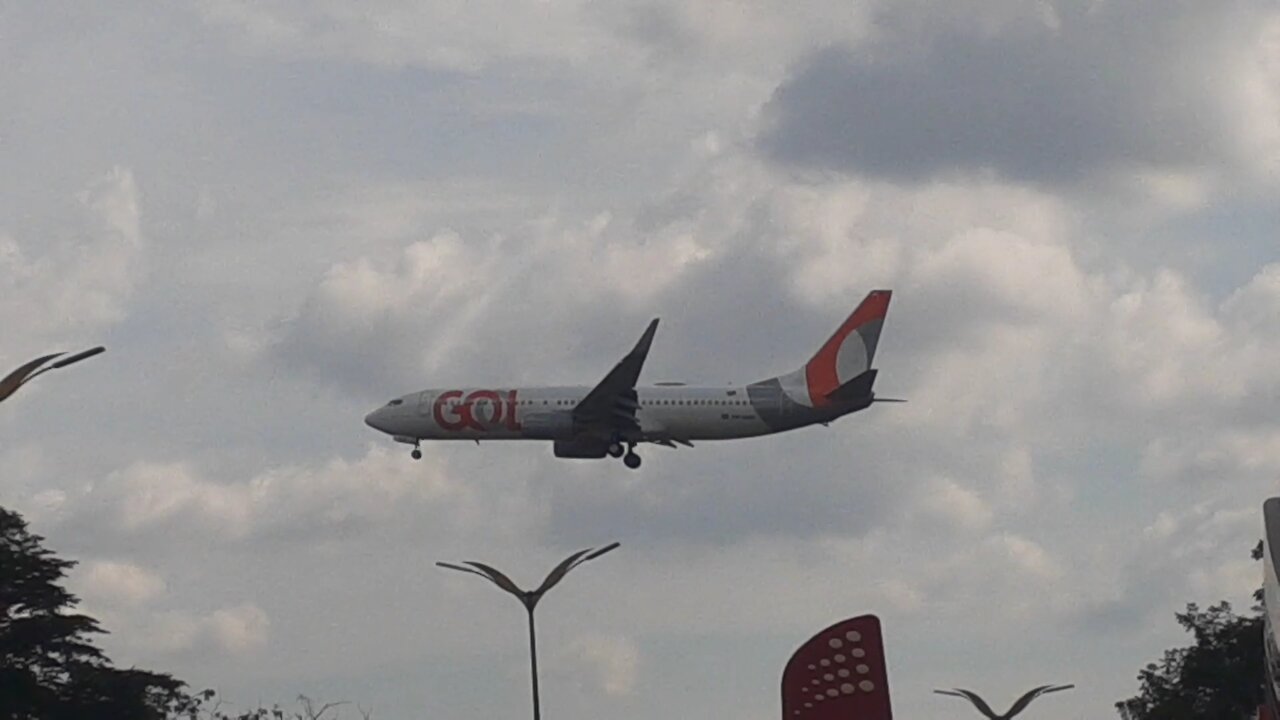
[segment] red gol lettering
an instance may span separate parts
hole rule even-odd
[[[433,418],[442,430],[453,432],[470,429],[482,432],[499,427],[514,431],[522,429],[516,414],[518,390],[507,391],[505,399],[497,390],[475,390],[463,398],[464,393],[458,389],[439,394],[433,405]],[[462,397],[461,402],[452,402]]]
[[[510,390],[507,395],[507,403],[506,426],[508,430],[517,431],[522,430],[522,424],[518,421],[516,409],[517,407],[517,390]]]
[[[451,412],[451,417],[446,418],[445,411],[453,408],[446,408],[451,400],[462,397],[463,393],[455,390],[443,393],[438,396],[433,406],[433,415],[435,422],[445,431],[458,431],[467,425],[467,421],[463,415],[463,407],[459,407],[456,412]]]
[[[469,395],[464,404],[469,412],[469,427],[482,431],[498,424],[501,418],[503,409],[498,393],[490,390],[477,390]],[[487,411],[488,416],[484,417]]]

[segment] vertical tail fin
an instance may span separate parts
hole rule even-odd
[[[891,290],[875,290],[870,293],[803,368],[810,397],[816,404],[820,404],[837,389],[870,370],[892,294]]]

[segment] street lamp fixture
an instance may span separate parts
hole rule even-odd
[[[40,357],[21,366],[0,381],[0,401],[5,400],[20,388],[40,375],[51,370],[60,369],[105,352],[105,347],[99,346],[94,348],[70,355],[63,353],[56,353]]]
[[[984,700],[975,693],[964,689],[941,690],[933,690],[938,694],[967,698],[988,720],[1009,720],[1024,711],[1031,702],[1042,695],[1074,688],[1074,685],[1046,685],[1034,688],[1019,698],[1007,712],[1001,715],[997,715]]]
[[[532,691],[534,711],[534,720],[540,720],[540,706],[536,649],[536,638],[534,618],[534,610],[543,596],[572,570],[588,561],[599,557],[619,547],[621,543],[615,542],[599,549],[589,548],[575,553],[566,558],[551,571],[540,586],[534,590],[522,590],[506,575],[491,566],[479,562],[467,561],[460,565],[442,562],[435,563],[440,567],[476,575],[485,578],[520,601],[527,611],[531,659]]]

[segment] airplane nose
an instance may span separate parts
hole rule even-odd
[[[386,427],[386,419],[384,409],[378,409],[368,414],[365,418],[365,423],[372,428],[385,433],[389,433]]]

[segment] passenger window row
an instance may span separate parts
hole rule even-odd
[[[640,400],[641,407],[664,406],[743,406],[747,405],[749,401],[741,400]],[[538,401],[525,399],[517,402],[517,406],[544,405],[553,404],[558,406],[577,405],[581,400],[557,400],[553,401],[545,400]],[[485,399],[472,401],[472,404],[478,406],[486,406],[492,401]],[[458,401],[450,401],[445,405],[450,408],[457,408],[465,403]],[[402,401],[391,401],[391,405],[400,405]]]

